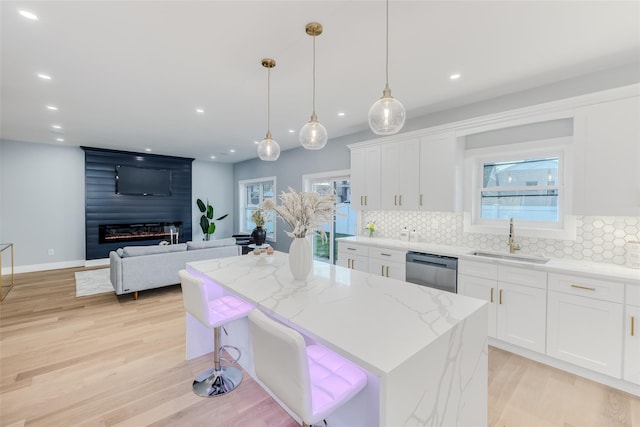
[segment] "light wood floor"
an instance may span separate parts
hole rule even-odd
[[[191,392],[191,381],[196,374],[210,367],[212,361],[206,356],[189,361],[184,360],[184,314],[179,286],[143,292],[137,302],[130,296],[120,297],[110,294],[76,298],[73,272],[83,269],[60,270],[16,275],[15,286],[0,306],[0,426],[144,426],[238,426],[247,427],[278,426],[287,427],[298,425],[247,375],[237,390],[227,396],[204,400]],[[489,426],[640,426],[640,399],[598,384],[491,347],[489,357]]]

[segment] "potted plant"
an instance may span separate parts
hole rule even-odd
[[[265,221],[262,209],[259,208],[253,212],[251,216],[251,220],[255,223],[256,227],[252,232],[251,236],[255,244],[260,246],[265,243],[266,237],[266,232],[263,228]]]
[[[209,203],[207,198],[206,206],[202,199],[197,199],[197,205],[202,215],[201,215],[199,224],[204,234],[203,240],[208,241],[210,240],[210,236],[215,232],[216,225],[213,219],[214,215],[214,208]],[[219,221],[227,217],[228,213],[215,219],[215,221]]]

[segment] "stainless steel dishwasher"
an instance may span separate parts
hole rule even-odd
[[[445,291],[457,293],[457,258],[450,257],[426,253],[412,252],[408,252],[406,256],[406,281],[420,285],[426,286]]]

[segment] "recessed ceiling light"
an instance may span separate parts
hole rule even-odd
[[[62,129],[62,126],[58,125],[52,125],[51,127],[54,129]]]
[[[230,149],[229,151],[230,153],[234,153],[237,151],[234,149]]]
[[[343,112],[339,112],[337,115],[341,117],[345,116],[345,113]]]
[[[51,105],[49,105],[48,104],[47,109],[55,111],[59,110],[58,109],[58,107]]]
[[[204,113],[204,110],[200,108],[199,108],[195,110],[196,112],[201,114]]]
[[[19,14],[24,17],[31,20],[37,20],[39,19],[37,15],[36,15],[31,12],[24,10],[18,10]]]
[[[64,142],[65,141],[64,138],[56,138],[56,141],[60,142]]]
[[[212,159],[216,159],[216,156],[213,155],[209,157]]]
[[[150,148],[145,148],[146,153],[147,152],[151,152],[153,150]]]
[[[43,73],[38,73],[37,76],[42,79],[45,80],[50,80],[52,79],[50,75],[42,74]]]
[[[452,80],[456,80],[460,78],[461,76],[461,74],[457,73],[450,75],[449,79],[450,78]]]
[[[296,131],[292,129],[289,129],[288,131],[289,133],[293,133]]]

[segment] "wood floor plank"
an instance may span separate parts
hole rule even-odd
[[[76,298],[74,273],[86,269],[66,269],[16,275],[15,286],[0,305],[0,425],[10,427],[35,426],[186,426],[291,427],[299,425],[247,374],[238,389],[226,396],[209,399],[197,397],[191,390],[192,378],[213,365],[209,355],[185,361],[184,333],[185,323],[180,286],[175,286],[142,292],[137,302],[130,295],[117,297],[111,293]],[[539,427],[640,426],[640,399],[596,383],[495,348],[489,347],[488,425],[504,427]]]

